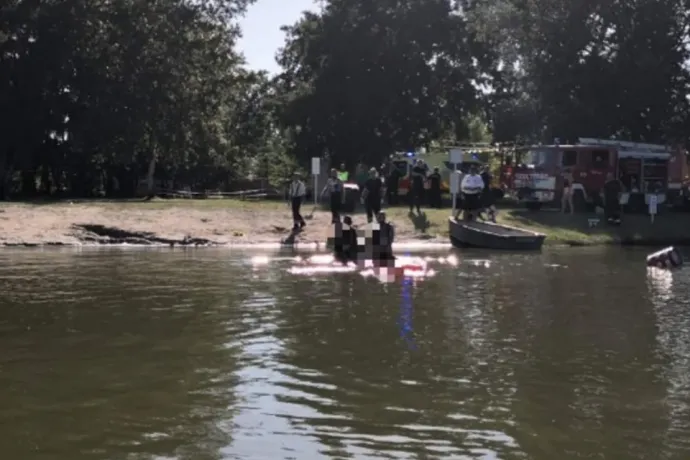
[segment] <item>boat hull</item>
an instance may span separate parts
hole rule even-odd
[[[513,227],[485,222],[473,222],[459,221],[449,218],[449,231],[451,242],[455,247],[469,247],[502,250],[533,251],[540,250],[545,240],[545,235],[538,233]]]

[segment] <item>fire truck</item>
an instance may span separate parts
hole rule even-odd
[[[583,209],[589,204],[600,202],[600,194],[609,173],[621,180],[626,190],[622,202],[636,208],[644,208],[649,190],[658,190],[658,200],[660,204],[665,202],[669,191],[681,189],[680,177],[684,174],[674,165],[681,160],[671,161],[678,156],[668,146],[591,138],[579,138],[578,143],[571,145],[545,145],[517,147],[503,154],[500,181],[508,196],[512,196],[530,208],[537,209],[543,205],[555,202],[560,198],[563,190],[562,174],[568,174],[572,179],[573,198],[576,208]]]

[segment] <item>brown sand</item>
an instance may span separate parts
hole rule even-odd
[[[173,203],[67,203],[38,205],[30,204],[11,204],[0,207],[0,245],[11,246],[101,244],[135,243],[142,244],[164,243],[173,244],[246,244],[279,243],[289,235],[291,226],[290,213],[286,206],[274,204],[235,205],[229,204],[195,205],[192,201],[177,205]],[[325,243],[330,229],[330,213],[317,209],[308,219],[306,229],[295,238],[296,243]],[[397,241],[433,238],[416,231],[410,219],[395,220]],[[354,216],[355,225],[366,223],[365,217],[360,214]],[[307,209],[306,214],[311,214],[311,209]]]

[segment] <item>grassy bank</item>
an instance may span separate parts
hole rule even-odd
[[[9,203],[0,206],[0,242],[9,243],[59,241],[69,245],[82,238],[75,228],[93,224],[124,231],[142,232],[170,238],[198,237],[222,243],[260,243],[280,241],[291,225],[289,208],[284,202],[219,199],[194,200],[188,199],[155,199],[150,201],[134,200],[78,200],[55,202]],[[547,234],[547,245],[588,246],[610,244],[662,245],[669,244],[690,244],[690,213],[672,212],[661,214],[653,225],[646,215],[625,215],[621,227],[610,227],[603,220],[594,228],[588,227],[588,218],[597,216],[585,214],[568,215],[550,211],[533,212],[521,209],[499,209],[499,222]],[[448,235],[448,223],[449,209],[425,209],[421,215],[410,214],[407,207],[395,207],[387,209],[391,221],[397,225],[400,240],[446,239]],[[329,229],[330,215],[324,207],[309,204],[304,207],[304,214],[308,216],[308,225],[299,242],[324,242]],[[363,224],[366,220],[362,211],[354,214],[355,224]]]
[[[617,244],[622,245],[690,245],[690,213],[676,212],[667,212],[657,216],[654,223],[650,222],[649,216],[641,215],[625,215],[620,227],[607,225],[603,217],[592,214],[577,214],[573,215],[547,210],[535,212],[522,209],[499,209],[498,222],[504,224],[539,232],[547,235],[546,245],[592,246]],[[418,232],[428,234],[432,237],[448,237],[448,225],[447,220],[450,213],[448,209],[431,209],[423,210],[422,216],[410,215],[407,208],[390,208],[388,212],[393,222],[410,221]],[[589,227],[589,218],[600,218],[599,224],[593,228]]]
[[[504,224],[539,232],[547,235],[546,245],[592,246],[597,245],[673,245],[690,245],[690,213],[668,212],[658,216],[652,225],[648,216],[640,215],[624,215],[621,227],[607,225],[603,217],[592,214],[577,214],[573,215],[552,211],[541,211],[535,212],[522,209],[499,209],[498,222]],[[414,218],[422,225],[416,225],[418,230],[448,236],[447,218],[449,214],[448,210],[426,210],[424,219]],[[407,218],[407,210],[397,209],[391,213],[396,219]],[[588,218],[599,218],[600,222],[595,228],[589,228]]]

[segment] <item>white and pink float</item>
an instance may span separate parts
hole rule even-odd
[[[647,256],[646,261],[647,267],[650,267],[662,269],[670,269],[677,268],[683,265],[683,255],[674,247],[668,247]]]

